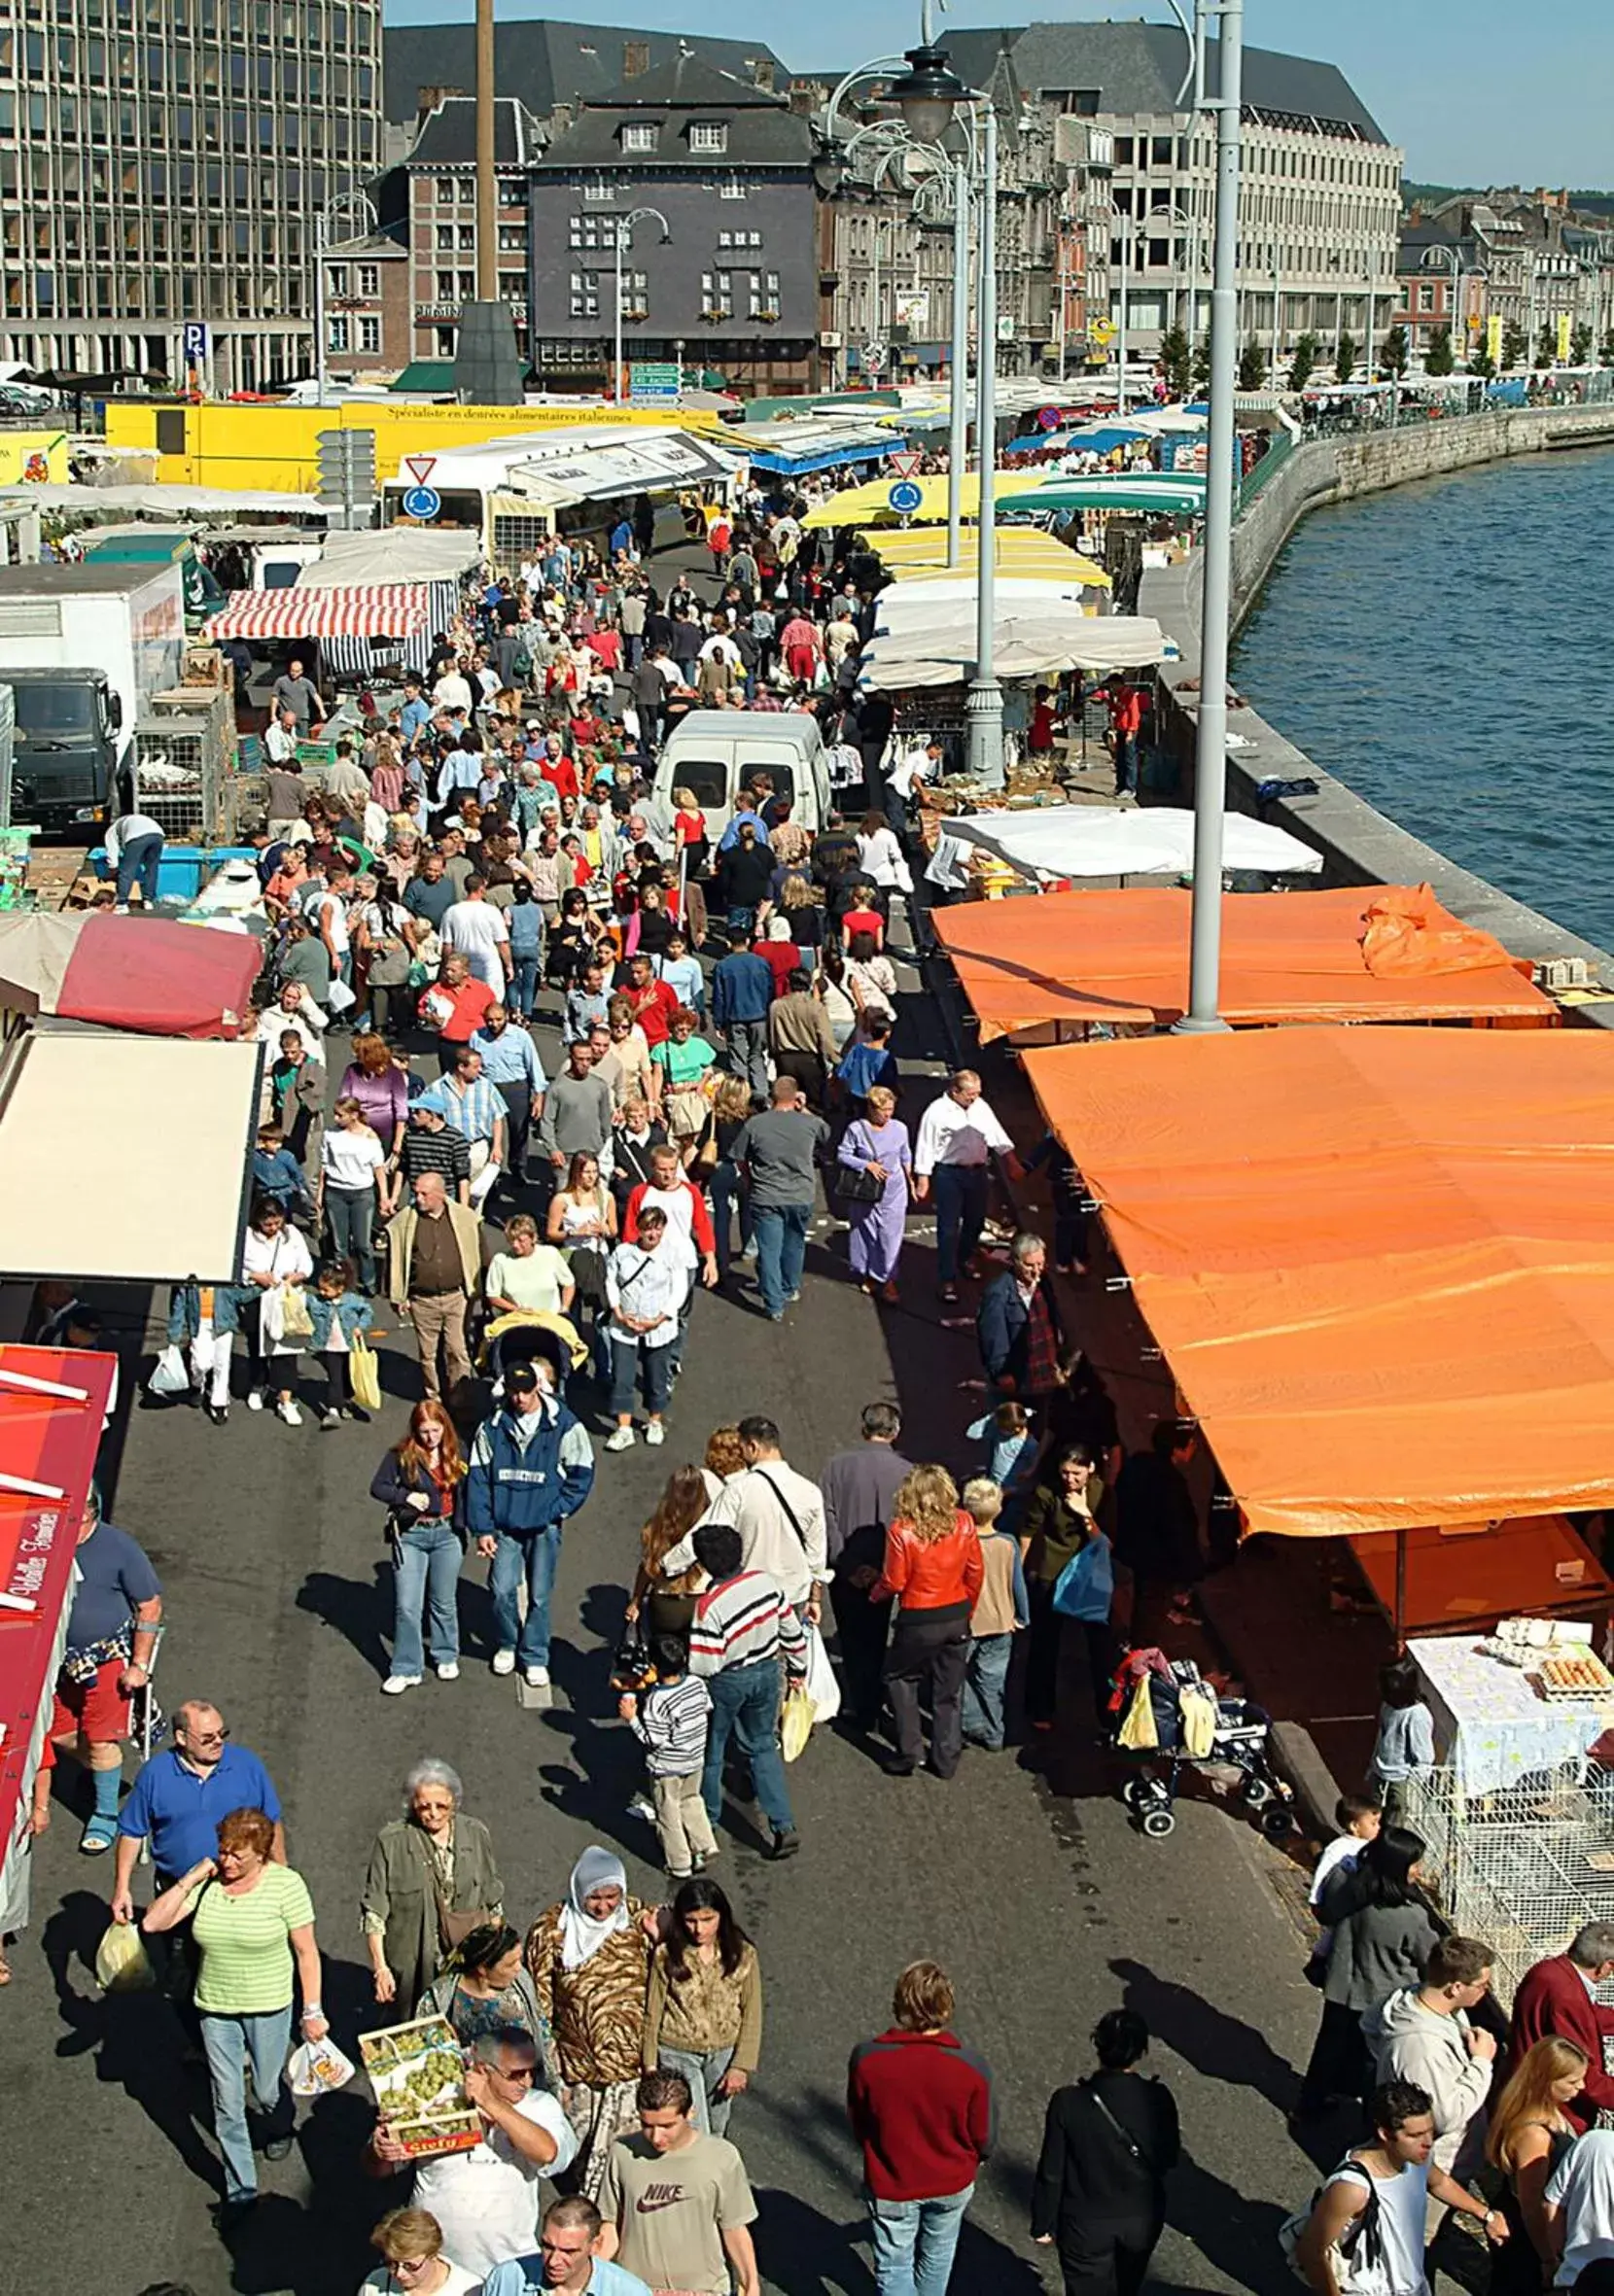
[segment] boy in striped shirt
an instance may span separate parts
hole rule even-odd
[[[704,1681],[689,1673],[684,1643],[674,1636],[655,1637],[650,1652],[657,1681],[645,1692],[620,1696],[618,1711],[647,1749],[647,1762],[655,1818],[666,1871],[677,1882],[702,1869],[719,1848],[700,1793],[713,1700]]]

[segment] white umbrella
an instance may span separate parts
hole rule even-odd
[[[1184,810],[1153,807],[1140,809],[1071,805],[970,815],[943,820],[943,834],[989,851],[1023,874],[1061,878],[1116,878],[1150,874],[1192,875],[1194,814]],[[1230,812],[1225,820],[1223,867],[1284,874],[1321,872],[1322,856],[1281,828]]]

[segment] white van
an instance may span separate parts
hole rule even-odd
[[[792,798],[792,818],[814,834],[825,825],[832,806],[826,753],[817,719],[801,712],[777,713],[731,710],[691,710],[674,729],[657,756],[652,794],[672,813],[676,788],[688,788],[700,804],[714,844],[726,826],[740,789],[754,768],[767,770],[774,793]]]

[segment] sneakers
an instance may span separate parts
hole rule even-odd
[[[652,1419],[647,1423],[645,1435],[646,1444],[652,1446],[660,1446],[665,1442],[665,1432],[662,1422],[658,1419]]]
[[[549,1687],[550,1681],[549,1671],[546,1666],[537,1665],[529,1665],[523,1669],[523,1680],[528,1687],[536,1689]]]
[[[652,1805],[647,1796],[642,1793],[636,1793],[626,1806],[627,1814],[644,1820],[649,1823],[654,1823],[655,1812]]]
[[[802,1295],[798,1289],[785,1294],[786,1305],[799,1303]]]
[[[392,1674],[387,1677],[382,1686],[383,1694],[392,1695],[401,1694],[409,1688],[420,1686],[423,1677]]]
[[[801,1847],[799,1835],[793,1828],[775,1833],[762,1852],[763,1856],[771,1861],[782,1861],[796,1855]]]
[[[276,1415],[286,1424],[292,1426],[300,1426],[302,1422],[301,1414],[295,1400],[284,1399],[275,1406]]]
[[[513,1649],[496,1651],[491,1662],[491,1670],[495,1675],[506,1676],[513,1674],[515,1667],[515,1652]]]
[[[265,1407],[265,1395],[263,1389],[255,1387],[248,1392],[247,1400],[248,1409],[254,1411],[262,1411]]]
[[[606,1441],[603,1446],[608,1452],[619,1453],[634,1446],[637,1439],[632,1425],[617,1427]]]
[[[459,1680],[460,1670],[456,1660],[435,1662],[435,1672],[439,1681],[451,1682]]]

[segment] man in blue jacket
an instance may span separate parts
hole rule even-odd
[[[977,1338],[988,1384],[1001,1396],[1035,1404],[1044,1403],[1061,1382],[1062,1325],[1057,1302],[1046,1278],[1046,1250],[1040,1236],[1025,1231],[1013,1239],[1009,1268],[984,1290],[977,1317]]]
[[[586,1430],[555,1392],[553,1373],[545,1363],[511,1365],[505,1374],[506,1405],[480,1425],[472,1447],[467,1483],[467,1522],[479,1553],[490,1560],[489,1590],[493,1605],[497,1645],[491,1667],[495,1674],[512,1674],[519,1658],[526,1684],[537,1689],[549,1684],[550,1598],[565,1520],[582,1506],[592,1486],[596,1465]],[[529,1597],[525,1621],[518,1618],[517,1591],[524,1575]]]
[[[730,953],[717,963],[712,978],[712,1019],[723,1037],[729,1073],[749,1080],[754,1101],[765,1100],[769,1086],[766,1046],[768,1014],[773,992],[773,970],[762,957],[753,953],[748,933],[730,932]]]

